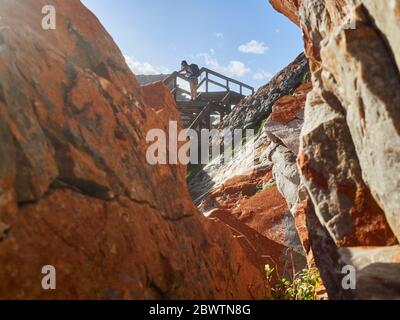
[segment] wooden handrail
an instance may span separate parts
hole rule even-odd
[[[230,92],[228,92],[221,101],[221,104],[224,105],[227,103],[230,97]]]
[[[213,80],[209,79],[208,78],[208,82],[216,86],[218,86],[222,88],[227,90],[228,92],[229,90],[229,86],[226,86],[219,83]]]
[[[168,85],[171,81],[177,78],[177,76],[178,72],[173,72],[173,73],[168,76],[168,77],[163,80],[164,84]]]
[[[206,72],[209,74],[213,75],[224,80],[226,80],[231,83],[233,83],[246,88],[254,92],[254,88],[246,84],[234,79],[228,77],[218,73],[214,71],[204,67],[200,69],[200,71],[201,73]]]
[[[226,94],[223,97],[219,102],[209,102],[201,106],[202,109],[188,128],[192,129],[196,129],[201,123],[204,117],[209,115],[212,110],[220,112],[222,118],[222,116],[230,111],[231,107],[230,105],[233,98],[237,99],[235,94],[230,88],[230,84],[234,84],[239,86],[240,95],[243,95],[243,87],[254,93],[254,88],[246,84],[213,71],[204,67],[200,69],[200,77],[204,76],[198,84],[197,89],[199,89],[204,83],[206,88],[205,93],[210,93],[209,97],[212,96],[209,90],[209,85],[211,84],[225,89]],[[177,98],[177,94],[182,93],[189,95],[191,95],[191,93],[184,89],[179,87],[177,80],[180,79],[190,83],[190,79],[178,72],[174,72],[164,80],[164,84],[170,87],[172,93],[175,97],[175,101]],[[210,75],[219,79],[210,79]],[[223,80],[222,84],[215,80]],[[196,101],[200,103],[205,101]],[[197,103],[192,101],[191,103]]]
[[[211,103],[208,103],[192,123],[189,128],[190,129],[196,129],[196,128],[200,122],[203,116],[203,115],[207,113],[211,107]]]
[[[199,82],[198,87],[199,89],[202,85],[202,84],[206,82],[207,78],[206,77],[204,78]]]
[[[204,67],[200,69],[200,78],[204,73],[206,77],[202,79],[198,85],[198,90],[205,82],[206,86],[206,92],[208,92],[209,86],[210,83],[214,85],[219,86],[229,91],[230,91],[229,83],[239,85],[240,90],[240,94],[243,94],[243,88],[249,89],[254,94],[254,88],[246,84],[218,73],[214,71]],[[189,82],[190,80],[186,77],[178,72],[174,72],[164,80],[165,85],[169,85],[171,81],[174,81],[172,90],[174,90],[177,85],[176,80],[179,78],[185,81]],[[211,79],[209,79],[209,75],[212,75],[216,77],[226,81],[225,85]]]

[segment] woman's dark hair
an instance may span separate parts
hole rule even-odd
[[[181,63],[182,66],[188,66],[188,64],[186,60],[183,60]]]

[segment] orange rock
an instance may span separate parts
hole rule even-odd
[[[269,0],[272,6],[278,11],[286,16],[293,22],[299,26],[300,24],[299,18],[298,15],[298,11],[301,0]]]
[[[317,6],[314,0],[270,0],[276,9],[297,22],[303,31],[306,55],[309,60],[312,75],[313,89],[308,96],[298,162],[302,182],[307,190],[310,199],[298,201],[296,214],[300,236],[305,247],[310,243],[316,262],[327,287],[330,297],[334,299],[346,299],[351,298],[398,299],[399,266],[391,251],[396,252],[399,235],[398,167],[399,149],[398,111],[394,106],[399,105],[398,47],[399,9],[383,1],[357,1],[343,0],[321,1]],[[357,272],[357,290],[343,290],[340,276],[343,264],[354,266]],[[276,118],[282,121],[292,117],[291,112]],[[304,215],[307,223],[307,231],[304,227]]]
[[[0,62],[0,152],[0,298],[7,299],[235,299],[265,299],[265,288],[261,265],[256,267],[229,228],[218,221],[208,221],[195,208],[188,194],[183,166],[152,166],[146,162],[146,133],[153,128],[167,129],[169,120],[175,121],[179,118],[175,103],[168,89],[160,83],[141,88],[126,64],[121,53],[99,22],[78,0],[56,0],[52,2],[57,8],[57,29],[47,31],[40,28],[42,1],[23,1],[5,0],[0,2],[1,21],[11,28],[2,31],[2,58]],[[57,272],[57,291],[45,291],[41,287],[43,265],[53,265]]]
[[[290,274],[292,266],[290,263],[291,258],[288,253],[292,251],[285,245],[286,231],[287,226],[285,223],[288,214],[290,215],[286,200],[281,195],[273,183],[271,169],[258,170],[248,175],[238,176],[228,180],[220,187],[210,193],[205,201],[216,208],[205,214],[210,217],[216,217],[233,229],[240,237],[244,243],[248,243],[254,252],[250,255],[254,261],[258,258],[259,264],[269,264],[276,267],[281,276]],[[303,259],[301,255],[295,252],[293,254],[294,258],[295,268],[302,266]],[[267,185],[266,189],[262,191],[263,183]]]
[[[312,88],[311,82],[304,84],[300,85],[291,96],[285,96],[278,100],[274,105],[270,116],[271,120],[279,122],[285,124],[287,124],[295,119],[299,110],[304,109],[307,94]]]

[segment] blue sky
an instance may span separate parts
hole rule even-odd
[[[257,88],[267,82],[271,76],[277,73],[297,56],[304,49],[300,30],[285,17],[275,11],[266,0],[81,0],[96,15],[114,39],[127,59],[128,63],[136,74],[145,73],[149,74],[174,71],[179,68],[181,59],[185,59],[200,66],[205,66],[252,85]]]

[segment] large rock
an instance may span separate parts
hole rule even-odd
[[[302,270],[306,264],[303,250],[296,231],[294,218],[291,214],[287,201],[278,190],[277,183],[273,174],[275,164],[271,161],[270,154],[273,150],[273,145],[269,140],[265,131],[261,130],[256,137],[240,148],[236,149],[235,156],[229,161],[225,163],[220,163],[220,158],[215,159],[194,176],[190,181],[189,185],[192,196],[201,212],[206,216],[218,219],[231,227],[244,244],[249,244],[248,252],[253,252],[254,260],[260,265],[270,264],[278,269],[280,276],[292,277],[292,266],[298,271]],[[255,160],[245,151],[249,143],[254,143],[256,147]]]
[[[332,237],[338,244],[349,246],[372,245],[383,245],[395,243],[395,239],[386,221],[384,213],[371,195],[369,190],[362,180],[361,171],[354,147],[351,142],[350,134],[343,115],[333,110],[318,97],[313,94],[307,99],[305,121],[303,128],[301,146],[298,163],[302,174],[302,179],[314,203],[316,212],[327,228]]]
[[[277,0],[270,0],[270,2],[275,9],[276,10],[287,16],[293,22],[298,25],[300,24],[298,15],[298,11],[299,1],[301,0],[289,0],[285,1]]]
[[[339,250],[343,265],[350,265],[354,266],[356,273],[357,298],[362,299],[400,299],[400,248],[398,245],[384,248],[342,248]]]
[[[235,147],[232,159],[222,159],[224,155],[214,159],[190,179],[189,186],[192,196],[199,208],[205,215],[214,217],[223,221],[239,234],[241,239],[255,249],[255,257],[263,264],[275,265],[281,276],[292,277],[292,265],[298,272],[306,266],[305,252],[299,238],[292,210],[296,203],[300,179],[296,163],[296,157],[299,146],[299,137],[303,121],[304,107],[307,94],[311,89],[311,83],[301,83],[308,79],[307,62],[301,54],[296,60],[283,70],[269,83],[252,95],[244,99],[222,123],[221,128],[228,130],[240,128],[244,121],[249,127],[259,128],[253,139],[247,139],[244,145]],[[252,144],[254,148],[254,154],[247,152]]]
[[[300,245],[293,219],[285,199],[275,185],[271,169],[267,168],[263,170],[256,170],[247,175],[235,176],[213,190],[200,205],[200,209],[204,211],[206,216],[217,217],[224,221],[237,221],[232,228],[244,235],[256,250],[259,260],[264,264],[276,265],[278,271],[287,276],[291,276],[292,270],[292,264],[288,269],[288,263],[291,259],[290,252],[292,252],[296,270],[301,270],[304,266],[303,250]],[[248,231],[241,233],[242,229]]]
[[[306,98],[312,87],[311,82],[307,82],[306,84],[302,84],[294,91],[292,95],[285,96],[278,100],[273,106],[271,114],[264,126],[267,130],[272,140],[280,142],[284,145],[295,155],[297,155],[299,150],[299,138],[304,120],[304,110]]]
[[[271,114],[273,106],[277,100],[292,93],[294,89],[306,81],[309,77],[308,61],[303,53],[302,53],[291,63],[271,79],[269,83],[257,90],[254,94],[247,97],[242,100],[237,107],[235,107],[229,115],[225,117],[220,125],[220,129],[224,129],[226,128],[233,129],[240,128],[244,129],[251,128],[255,128],[263,120],[267,119],[270,114]]]
[[[41,28],[42,8],[48,1],[4,0],[0,3],[1,20],[0,37],[0,278],[0,297],[18,299],[30,298],[89,299],[160,299],[183,298],[189,299],[264,298],[265,288],[260,266],[252,264],[251,258],[228,228],[219,221],[207,221],[194,207],[187,191],[184,166],[151,166],[146,160],[146,133],[153,128],[167,129],[168,121],[179,119],[174,100],[166,87],[160,83],[141,88],[126,64],[121,53],[97,19],[77,0],[53,0],[57,14],[57,29],[47,31]],[[42,268],[52,264],[57,270],[57,291],[46,291],[41,288]]]
[[[263,128],[272,142],[273,146],[269,157],[273,163],[273,173],[279,190],[286,200],[291,211],[297,202],[298,190],[300,182],[300,178],[296,163],[296,159],[299,149],[299,138],[304,120],[304,108],[307,95],[312,87],[310,82],[299,86],[290,96],[285,96],[278,100],[273,106],[271,114],[265,123]]]
[[[400,182],[400,142],[399,129],[400,119],[399,44],[400,1],[350,0],[334,0],[325,2],[317,0],[269,0],[275,7],[301,26],[304,36],[306,54],[309,60],[314,89],[307,99],[298,163],[304,187],[296,205],[298,216],[304,216],[302,208],[307,207],[309,212],[315,212],[314,227],[308,229],[303,238],[310,242],[317,263],[332,298],[398,298],[398,288],[393,281],[397,274],[398,262],[395,254],[387,254],[390,246],[397,243],[400,236],[399,196]],[[340,268],[344,264],[352,264],[356,268],[361,285],[351,292],[346,292],[341,286]],[[373,278],[382,271],[380,278],[387,286],[379,285]],[[353,246],[366,248],[360,254]],[[360,257],[366,257],[370,254],[374,257],[369,260]]]
[[[328,41],[321,49],[321,58],[323,62],[323,68],[322,79],[325,90],[332,92],[340,102],[340,106],[346,115],[346,120],[358,157],[364,180],[370,188],[376,200],[385,211],[388,221],[396,235],[400,237],[400,113],[398,106],[400,105],[400,94],[398,90],[400,86],[399,72],[393,59],[392,52],[388,52],[385,41],[378,30],[371,26],[369,19],[363,12],[358,17],[357,28],[353,30],[340,29],[330,37]]]

